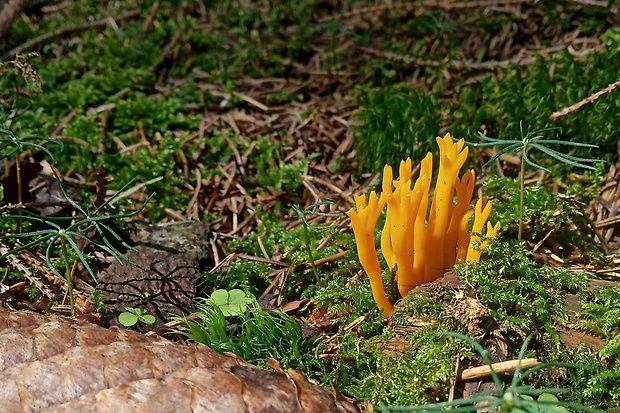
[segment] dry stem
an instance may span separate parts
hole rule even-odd
[[[583,106],[589,104],[593,102],[600,97],[605,95],[614,90],[620,87],[620,79],[615,82],[610,84],[606,87],[599,91],[591,95],[577,103],[570,106],[555,112],[550,115],[550,119],[554,121],[570,113],[575,112]]]

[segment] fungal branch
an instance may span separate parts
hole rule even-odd
[[[438,279],[459,260],[476,261],[480,260],[480,251],[487,246],[487,239],[495,237],[501,223],[492,224],[487,220],[492,208],[491,201],[478,200],[472,210],[467,210],[473,195],[475,178],[474,171],[470,169],[459,178],[459,172],[467,158],[468,148],[464,146],[464,138],[455,143],[449,133],[443,138],[436,139],[440,149],[439,168],[429,212],[429,195],[431,186],[433,157],[430,152],[422,161],[419,176],[414,184],[411,180],[412,163],[410,158],[401,162],[399,169],[399,179],[394,179],[392,168],[388,165],[384,166],[382,194],[378,195],[372,191],[366,203],[366,196],[355,196],[355,207],[347,211],[355,236],[360,263],[369,277],[374,298],[386,319],[392,314],[393,307],[385,292],[381,275],[381,270],[374,240],[374,232],[377,220],[383,209],[387,205],[386,217],[381,236],[381,251],[390,270],[396,269],[395,279],[399,294],[404,297],[416,286]],[[486,239],[482,241],[480,236],[486,223]],[[472,228],[468,231],[469,220],[474,217]]]

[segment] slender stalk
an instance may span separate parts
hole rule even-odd
[[[525,181],[525,165],[526,165],[523,155],[521,160],[520,183],[520,206],[519,219],[518,240],[519,243],[522,239],[523,224],[524,216],[524,203]]]
[[[304,242],[308,256],[309,261],[314,272],[317,283],[320,283],[318,272],[315,265],[310,246],[310,243],[308,234],[307,229],[305,225],[303,225],[304,238]]]
[[[15,154],[16,170],[17,188],[18,204],[22,204],[22,188],[21,171],[19,159],[19,151],[16,151]],[[22,222],[21,218],[17,218],[16,229],[17,233],[22,233]],[[22,215],[21,210],[18,210],[18,215]]]
[[[611,252],[606,242],[604,237],[599,229],[589,216],[585,211],[582,215],[586,221],[592,229],[597,238],[599,239],[600,245],[605,255],[611,255]]]
[[[65,237],[61,236],[60,238],[63,257],[65,261],[66,272],[67,288],[67,293],[70,300],[71,316],[72,318],[75,314],[74,298],[72,282],[72,274],[71,267],[68,261],[68,256]]]
[[[76,257],[71,268],[71,272],[70,274],[72,279],[74,275],[78,265],[79,257]],[[62,304],[64,305],[69,294],[69,290],[68,288],[63,297]]]

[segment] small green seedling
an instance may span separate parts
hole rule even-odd
[[[42,217],[23,210],[24,215],[12,216],[13,218],[27,220],[43,224],[51,228],[23,233],[19,233],[0,236],[0,240],[4,239],[31,238],[30,242],[15,248],[0,256],[0,262],[9,255],[41,243],[47,243],[45,258],[47,266],[58,276],[67,283],[67,294],[70,300],[71,316],[74,316],[74,302],[71,263],[69,263],[68,248],[72,248],[77,257],[94,280],[97,281],[95,275],[80,247],[78,241],[89,243],[94,245],[113,256],[119,262],[126,261],[133,265],[137,265],[116,249],[108,237],[112,238],[128,249],[135,249],[123,241],[119,235],[108,225],[106,221],[134,216],[143,210],[154,194],[150,196],[142,206],[132,213],[108,215],[102,214],[103,210],[121,194],[133,181],[127,184],[112,197],[93,210],[79,206],[67,193],[58,176],[56,176],[63,194],[66,199],[79,215],[78,216]],[[61,247],[61,253],[65,263],[65,276],[56,270],[51,258],[52,250],[58,241]],[[94,234],[98,234],[98,239],[93,238]]]
[[[235,289],[228,291],[222,289],[218,289],[213,292],[207,302],[220,310],[225,317],[232,316],[238,316],[244,313],[248,305],[254,301],[253,297],[249,296],[243,291],[239,289]]]
[[[321,233],[336,227],[334,225],[330,225],[321,227],[317,227],[310,223],[305,215],[309,214],[328,217],[336,217],[343,216],[343,213],[328,213],[314,210],[314,208],[323,205],[332,205],[336,202],[331,199],[326,199],[325,201],[319,202],[311,205],[304,209],[303,209],[298,205],[293,205],[292,208],[301,218],[305,226],[303,227],[304,235],[304,242],[309,261],[315,275],[317,283],[320,283],[320,281],[312,253],[310,245],[309,235],[306,228],[310,228],[314,233]]]
[[[521,121],[520,128],[521,139],[513,139],[509,140],[492,138],[488,137],[480,132],[477,133],[486,142],[469,144],[476,147],[481,147],[503,145],[508,145],[495,154],[484,166],[489,165],[502,155],[511,151],[516,151],[521,150],[522,154],[521,160],[520,179],[520,212],[519,221],[518,240],[521,241],[522,237],[524,206],[525,182],[525,169],[526,163],[551,174],[550,170],[536,163],[529,157],[527,152],[530,148],[537,149],[555,159],[572,166],[592,170],[596,169],[592,166],[583,163],[603,162],[602,160],[581,158],[565,154],[549,148],[545,145],[553,144],[577,147],[598,148],[597,145],[550,139],[541,139],[544,137],[539,133],[560,129],[558,128],[548,128],[530,132],[524,133],[523,128],[523,124]]]
[[[118,317],[119,323],[126,327],[134,326],[138,321],[148,325],[153,324],[156,320],[154,316],[150,314],[146,314],[147,310],[142,308],[124,307],[127,311],[120,313]]]
[[[17,186],[17,200],[21,205],[22,199],[22,181],[20,161],[20,153],[30,148],[37,149],[44,152],[51,158],[53,163],[55,163],[55,159],[53,155],[50,151],[40,144],[44,142],[53,143],[62,146],[62,142],[52,138],[40,136],[34,134],[20,135],[10,128],[12,121],[28,110],[28,107],[18,113],[17,106],[18,99],[16,99],[13,108],[7,113],[2,105],[0,105],[0,159],[4,159],[5,165],[5,176],[8,176],[8,159],[13,156],[15,161]],[[22,225],[21,218],[17,218],[16,221],[18,234],[22,231]]]

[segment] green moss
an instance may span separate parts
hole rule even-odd
[[[606,395],[620,403],[620,360],[620,338],[617,334],[620,327],[620,286],[613,286],[603,288],[594,292],[583,292],[581,299],[581,306],[583,310],[578,314],[579,320],[574,327],[583,329],[593,334],[605,337],[607,341],[604,347],[599,350],[597,357],[610,368],[600,367],[596,373],[590,376],[585,391],[585,395],[596,400],[605,400]]]
[[[379,356],[376,363],[376,371],[359,381],[359,394],[374,404],[401,405],[416,405],[447,400],[447,393],[450,387],[450,379],[453,375],[453,361],[462,344],[436,335],[442,327],[435,325],[423,329],[411,335],[408,340],[412,345],[401,353],[391,356]]]
[[[480,262],[456,265],[453,271],[461,275],[461,279],[468,289],[475,291],[476,297],[488,309],[500,331],[508,331],[509,334],[523,337],[532,334],[541,333],[549,335],[559,346],[559,337],[556,331],[557,326],[564,325],[567,316],[561,296],[568,292],[576,293],[587,285],[587,277],[585,273],[570,273],[563,268],[555,267],[539,266],[530,260],[529,253],[520,243],[497,240],[490,245]]]
[[[436,152],[435,138],[439,133],[440,116],[438,112],[433,111],[436,102],[435,97],[421,95],[411,87],[404,85],[395,85],[367,92],[363,91],[360,96],[360,104],[363,108],[356,116],[359,123],[356,129],[355,137],[360,159],[363,163],[365,171],[371,170],[376,171],[381,170],[385,164],[397,166],[401,159],[411,157],[414,163],[421,161],[428,151]]]
[[[433,295],[432,296],[420,294],[414,289],[412,292],[401,300],[395,308],[391,318],[395,324],[406,324],[407,317],[418,316],[432,318],[438,318],[442,311],[443,305],[437,296]]]

